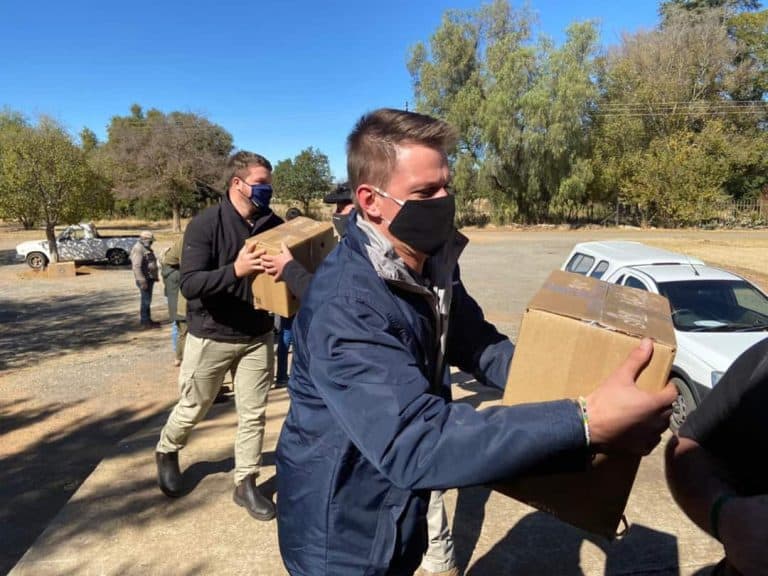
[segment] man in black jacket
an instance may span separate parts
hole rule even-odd
[[[184,447],[194,426],[205,417],[220,388],[226,373],[232,371],[238,417],[238,429],[235,444],[235,488],[233,499],[256,519],[269,520],[275,516],[274,504],[260,493],[254,482],[259,473],[264,432],[267,394],[272,382],[274,360],[272,319],[267,312],[254,309],[249,277],[262,270],[261,257],[265,252],[245,245],[245,239],[281,224],[282,220],[270,210],[272,168],[267,159],[257,154],[241,151],[230,158],[228,166],[228,193],[217,206],[209,207],[190,222],[185,233],[181,264],[181,292],[187,300],[188,337],[179,377],[181,396],[162,431],[156,450],[159,486],[170,497],[180,496],[183,491],[177,452]]]

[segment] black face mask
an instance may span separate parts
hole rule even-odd
[[[390,223],[389,230],[394,236],[415,250],[424,254],[433,255],[452,238],[454,232],[455,198],[452,194],[438,198],[403,202],[393,198],[383,191],[375,190],[381,195],[391,199],[403,207]]]
[[[332,223],[339,237],[343,237],[345,235],[348,218],[348,214],[332,214]]]

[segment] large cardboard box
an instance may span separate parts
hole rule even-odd
[[[557,271],[552,274],[530,303],[524,316],[503,399],[505,405],[544,401],[585,396],[595,388],[621,364],[643,337],[654,338],[654,351],[651,361],[640,374],[636,385],[648,391],[660,390],[666,384],[674,357],[676,344],[668,300],[664,297],[644,291],[611,284],[580,275]],[[617,533],[639,464],[640,457],[597,455],[586,472],[525,477],[496,489],[506,494],[552,514],[565,522],[612,539]]]
[[[257,248],[265,248],[268,254],[278,254],[281,250],[281,243],[285,243],[290,250],[295,260],[302,264],[308,271],[314,272],[322,261],[336,245],[332,223],[321,222],[305,217],[297,217],[283,224],[248,239],[246,244],[256,244]],[[253,277],[252,288],[254,306],[274,313],[284,317],[291,317],[298,309],[299,301],[288,289],[284,281],[276,282],[272,276],[262,273]]]

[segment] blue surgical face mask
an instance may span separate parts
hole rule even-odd
[[[267,210],[269,207],[273,191],[271,184],[261,183],[259,184],[250,185],[251,190],[250,199],[252,203],[260,209]]]

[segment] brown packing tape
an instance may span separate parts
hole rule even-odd
[[[652,336],[658,341],[675,346],[674,330],[670,320],[670,307],[666,298],[649,292],[611,284],[587,277],[555,270],[529,304],[529,308],[543,310],[581,320],[594,322],[604,327],[638,337]]]

